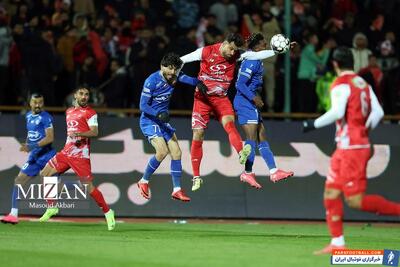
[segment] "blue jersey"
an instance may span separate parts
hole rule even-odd
[[[45,111],[43,111],[38,114],[34,114],[30,111],[25,115],[26,120],[27,138],[27,144],[31,145],[36,144],[42,140],[46,135],[46,128],[53,128],[53,119],[51,115]],[[30,151],[29,157],[36,157],[47,152],[52,149],[50,144],[43,147],[38,147]]]
[[[237,92],[234,101],[234,108],[238,117],[238,121],[240,125],[249,124],[258,124],[262,122],[261,116],[258,110],[253,101],[254,97],[258,94],[262,87],[263,81],[263,73],[264,69],[263,64],[261,60],[244,60],[241,65],[239,70],[238,77],[236,82],[236,86]]]
[[[249,100],[252,101],[256,94],[261,90],[263,82],[263,75],[264,69],[263,64],[261,60],[244,60],[241,64],[239,71],[238,76],[236,83],[237,95],[243,96]]]
[[[174,87],[168,83],[162,75],[160,70],[152,74],[145,80],[144,85],[142,91],[140,102],[140,109],[142,113],[142,117],[145,116],[154,119],[159,113],[164,112],[168,112],[169,108],[170,99],[174,90]],[[180,73],[178,77],[178,81],[192,85],[196,86],[199,81],[198,79],[188,76],[182,73]]]
[[[163,137],[166,141],[170,140],[175,132],[175,129],[168,123],[164,123],[158,120],[156,116],[162,112],[168,112],[169,108],[170,99],[174,90],[174,87],[168,83],[162,75],[160,71],[157,71],[149,76],[145,81],[142,91],[140,102],[140,109],[142,113],[140,120],[140,127],[144,135],[150,140],[157,137]],[[178,81],[196,86],[199,80],[181,73],[178,77]]]
[[[48,112],[43,111],[38,114],[32,114],[32,112],[28,112],[25,117],[26,118],[27,138],[26,140],[27,144],[32,145],[36,144],[46,137],[46,129],[53,127],[53,118]],[[21,171],[27,175],[33,177],[40,173],[39,172],[54,155],[56,154],[54,149],[52,148],[51,143],[47,145],[42,147],[37,147],[30,151],[28,160],[22,167]]]

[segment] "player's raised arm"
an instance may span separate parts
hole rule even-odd
[[[240,61],[245,59],[252,60],[262,60],[273,56],[276,55],[274,51],[272,50],[262,50],[257,52],[253,51],[247,51],[241,54],[241,55],[239,59]]]
[[[371,111],[366,122],[365,126],[370,129],[374,129],[376,127],[383,117],[384,116],[384,112],[378,100],[371,87],[369,85],[369,90],[371,101]]]
[[[187,63],[195,61],[200,61],[201,59],[203,48],[198,48],[198,49],[190,53],[185,55],[180,58],[183,62],[184,64]]]

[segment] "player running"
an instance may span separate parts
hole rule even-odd
[[[276,182],[294,175],[291,171],[287,172],[277,168],[272,151],[266,138],[265,130],[260,112],[264,104],[258,92],[262,89],[263,79],[263,74],[264,68],[261,60],[250,60],[246,59],[241,63],[236,84],[237,92],[234,101],[234,108],[238,117],[238,121],[245,133],[246,139],[245,143],[251,146],[251,152],[245,164],[245,170],[240,176],[240,180],[247,183],[258,189],[262,186],[255,180],[255,174],[252,170],[255,156],[256,145],[258,142],[258,150],[269,168],[271,181]],[[256,52],[266,49],[267,42],[261,33],[251,34],[248,40],[248,49]]]
[[[202,145],[206,128],[210,119],[210,113],[213,113],[226,131],[228,135],[229,141],[239,155],[239,160],[240,164],[244,164],[251,153],[251,147],[248,143],[244,146],[241,138],[236,128],[234,121],[235,117],[231,102],[227,96],[227,91],[234,77],[235,68],[237,60],[247,59],[260,60],[276,55],[273,50],[264,50],[256,52],[252,51],[248,51],[242,54],[239,52],[239,48],[245,43],[239,34],[229,34],[224,42],[200,48],[180,58],[186,63],[196,61],[200,61],[200,71],[198,77],[206,86],[206,91],[197,88],[195,93],[193,110],[192,115],[192,125],[193,135],[191,149],[191,156],[193,175],[193,182],[192,191],[199,190],[203,181],[200,177],[200,165],[203,155]]]
[[[18,185],[23,186],[31,179],[38,175],[40,171],[55,154],[55,151],[52,147],[52,143],[54,139],[53,119],[50,114],[43,110],[44,102],[43,96],[35,93],[31,95],[30,102],[30,106],[31,110],[25,115],[26,121],[27,134],[26,143],[21,144],[20,151],[28,152],[29,154],[27,162],[22,167],[18,175],[15,179],[12,194],[12,207],[10,213],[2,218],[1,222],[5,223],[18,224]]]
[[[326,126],[336,121],[336,137],[337,147],[331,159],[329,172],[325,183],[324,198],[324,204],[326,211],[326,221],[332,238],[330,244],[321,250],[313,252],[318,254],[332,253],[333,249],[345,249],[345,242],[343,234],[343,206],[341,198],[342,192],[348,205],[352,208],[381,215],[400,215],[400,203],[391,202],[379,195],[366,195],[367,180],[366,175],[367,163],[371,156],[371,146],[368,135],[370,130],[374,129],[382,118],[384,113],[371,87],[359,76],[353,72],[353,56],[350,49],[345,47],[338,47],[333,54],[333,66],[338,76],[331,86],[331,99],[332,105],[329,111],[317,119],[303,122],[303,131],[306,132]]]
[[[142,113],[140,119],[140,127],[143,133],[155,149],[156,153],[149,161],[143,176],[137,184],[143,197],[150,200],[149,185],[150,177],[156,170],[167,155],[171,154],[171,172],[173,187],[173,192],[171,196],[174,199],[186,202],[191,200],[181,188],[180,181],[182,173],[181,152],[175,132],[175,130],[169,123],[169,115],[168,110],[170,99],[177,81],[204,88],[204,84],[197,79],[190,77],[179,72],[183,63],[177,54],[170,53],[164,56],[161,62],[160,70],[153,73],[146,79],[143,87],[140,102],[140,109]]]
[[[75,89],[74,97],[75,101],[74,106],[66,110],[67,138],[64,148],[51,159],[40,173],[42,177],[49,176],[59,175],[71,168],[79,178],[82,184],[86,185],[91,196],[102,210],[106,219],[108,230],[113,230],[115,226],[114,211],[110,209],[106,203],[102,194],[93,184],[93,178],[91,170],[90,153],[90,138],[98,136],[98,129],[97,114],[92,108],[88,106],[89,94],[89,89],[82,87]],[[50,218],[58,213],[58,207],[49,207],[39,220],[42,222],[48,221]]]

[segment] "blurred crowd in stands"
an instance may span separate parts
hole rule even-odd
[[[45,96],[46,104],[50,106],[68,105],[71,101],[71,92],[77,85],[84,85],[93,89],[93,105],[117,108],[137,107],[144,79],[159,68],[159,62],[164,54],[171,51],[184,55],[200,47],[222,41],[227,32],[239,32],[245,37],[254,32],[262,32],[268,40],[275,34],[285,32],[284,0],[223,0],[219,1],[197,0],[0,0],[0,105],[24,105],[30,93],[39,92]],[[400,113],[400,50],[398,36],[400,30],[400,0],[293,0],[291,10],[291,39],[300,45],[290,51],[291,63],[291,108],[293,112],[320,112],[329,108],[329,85],[335,76],[330,61],[333,49],[341,44],[352,47],[356,71],[372,85],[386,112],[390,114]],[[264,61],[265,73],[264,82],[265,111],[281,112],[284,104],[284,56],[277,56]],[[191,109],[193,101],[193,88],[178,85],[171,103],[171,109]],[[187,74],[196,76],[200,64],[191,63],[186,65],[183,70]]]

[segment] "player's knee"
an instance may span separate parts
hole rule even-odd
[[[361,198],[345,198],[345,200],[347,204],[350,208],[356,209],[360,209],[361,207]]]
[[[335,199],[339,197],[340,195],[340,191],[335,189],[325,189],[324,194],[324,199]]]
[[[181,159],[182,153],[180,149],[175,149],[177,150],[171,151],[171,157],[173,160],[177,160]]]
[[[14,183],[17,184],[21,184],[21,185],[25,184],[26,180],[25,177],[19,175],[14,179]]]
[[[168,154],[169,152],[167,148],[159,148],[156,152],[156,157],[158,161],[160,161],[164,159]]]
[[[203,140],[204,138],[204,133],[205,135],[204,129],[194,129],[193,132],[193,140]]]

